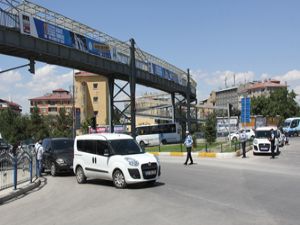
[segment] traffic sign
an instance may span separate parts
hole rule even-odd
[[[250,114],[251,106],[251,102],[249,97],[245,97],[241,99],[241,122],[244,123],[249,123],[250,121]]]

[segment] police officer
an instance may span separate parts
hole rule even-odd
[[[240,133],[239,138],[242,145],[242,149],[243,157],[241,158],[246,158],[246,144],[247,138],[245,130],[242,130]]]
[[[194,164],[193,163],[193,160],[191,155],[191,151],[193,142],[192,136],[190,135],[189,131],[186,131],[186,135],[187,135],[185,139],[184,144],[186,147],[187,153],[187,157],[185,162],[184,165],[187,165],[189,158],[190,160],[189,166],[190,165]]]
[[[269,139],[271,143],[271,158],[274,159],[275,157],[275,134],[273,128],[270,130],[270,139]]]

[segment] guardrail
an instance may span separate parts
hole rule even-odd
[[[9,13],[5,11],[0,8],[0,25],[3,26],[10,28],[14,28],[19,29],[19,17],[16,15]]]
[[[36,159],[35,154],[31,154],[31,149],[23,148],[18,151],[18,153],[14,155],[7,151],[0,154],[0,191],[4,189],[12,187],[16,190],[17,189],[17,185],[28,181],[32,182],[32,178],[37,175],[36,163]]]

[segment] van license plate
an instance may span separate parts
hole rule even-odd
[[[145,171],[145,175],[149,175],[147,176],[152,175],[156,175],[156,170],[148,170],[150,171]]]

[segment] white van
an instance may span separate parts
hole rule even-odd
[[[160,176],[161,170],[159,161],[157,157],[144,151],[131,136],[123,134],[101,133],[103,134],[90,134],[78,136],[75,138],[74,147],[74,152],[73,169],[78,183],[85,183],[87,178],[94,178],[99,179],[112,180],[116,188],[125,188],[128,184],[146,182],[151,183],[155,183]]]
[[[254,155],[260,153],[271,153],[271,143],[269,140],[269,139],[271,136],[271,129],[273,129],[275,133],[275,154],[279,154],[279,143],[278,138],[280,135],[280,131],[276,128],[278,127],[267,126],[269,127],[260,127],[256,129],[255,133],[255,137],[253,141],[253,153]]]
[[[283,132],[288,134],[290,136],[299,136],[300,134],[300,117],[295,117],[291,118],[287,118],[284,122],[283,128]]]

